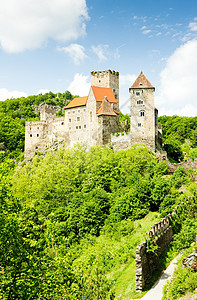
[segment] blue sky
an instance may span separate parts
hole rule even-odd
[[[1,1],[0,16],[0,100],[12,97],[31,95],[50,90],[55,93],[70,90],[73,94],[87,95],[90,85],[90,71],[95,70],[101,70],[112,69],[120,72],[120,107],[123,112],[129,112],[129,95],[128,90],[141,70],[156,88],[155,102],[160,114],[174,115],[173,114],[192,116],[197,115],[197,0],[184,1],[180,0],[143,0],[139,1],[127,0],[13,0]]]

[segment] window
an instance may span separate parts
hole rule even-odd
[[[145,116],[145,112],[144,111],[140,111],[140,116]]]
[[[37,137],[39,137],[39,134],[37,134]]]
[[[136,96],[140,96],[140,92],[136,92]]]
[[[80,113],[80,110],[78,110],[78,113]]]
[[[68,111],[68,114],[70,114],[70,111]]]
[[[137,100],[137,104],[143,104],[143,100]]]
[[[69,118],[69,122],[71,122],[71,118]]]
[[[84,128],[86,128],[86,125],[84,125]]]
[[[81,126],[79,126],[79,129],[81,129]]]
[[[92,112],[90,112],[90,122],[92,122]]]
[[[69,127],[69,130],[71,130],[71,127]]]
[[[30,137],[32,137],[32,134],[30,134]]]
[[[80,121],[80,117],[77,117],[77,121]]]
[[[36,128],[39,130],[39,127]]]
[[[76,129],[78,129],[78,126],[76,126]]]
[[[138,127],[141,127],[141,123],[138,123]]]
[[[75,112],[76,111],[73,111],[73,115]]]
[[[64,125],[64,122],[61,122],[61,125]]]

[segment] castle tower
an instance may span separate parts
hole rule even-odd
[[[91,74],[91,86],[95,86],[102,87],[111,88],[113,92],[114,96],[117,101],[117,103],[116,105],[115,103],[113,108],[117,111],[119,111],[119,72],[108,70],[104,71],[92,71]]]
[[[129,89],[131,101],[131,144],[141,143],[145,144],[150,147],[155,152],[155,143],[157,128],[156,129],[157,124],[156,119],[157,119],[156,112],[154,105],[154,95],[155,89],[142,72],[141,72],[137,79]]]

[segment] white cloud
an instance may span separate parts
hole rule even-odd
[[[109,46],[107,45],[100,45],[102,44],[96,46],[92,46],[92,50],[94,54],[95,53],[98,57],[100,61],[102,61],[107,60],[107,56],[105,55],[107,55]]]
[[[90,87],[89,76],[85,76],[82,74],[76,73],[73,80],[68,87],[68,91],[69,91],[73,94],[81,96],[87,96],[89,92]]]
[[[42,94],[43,95],[50,92],[50,90],[46,89],[40,89],[37,93],[37,95]]]
[[[196,22],[191,22],[189,23],[189,27],[191,31],[197,31],[197,22],[195,21]]]
[[[148,27],[146,26],[142,26],[141,29],[142,30],[146,29]]]
[[[58,50],[63,51],[69,55],[76,65],[81,63],[87,56],[85,53],[85,49],[82,45],[76,44],[70,44],[69,46],[65,47],[59,47]]]
[[[6,100],[7,99],[14,98],[27,97],[27,94],[25,92],[17,91],[18,90],[8,91],[7,89],[3,88],[1,89],[0,90],[0,101]]]
[[[57,41],[64,42],[83,36],[85,33],[85,21],[88,20],[88,16],[86,4],[86,0],[41,0],[11,0],[7,1],[1,1],[0,20],[0,44],[3,49],[8,52],[20,52],[29,49],[37,48],[43,45],[49,38]]]
[[[141,32],[146,35],[147,34],[151,32],[151,30],[145,30]]]
[[[168,59],[166,65],[164,69],[160,74],[161,80],[158,96],[156,100],[160,115],[164,113],[168,115],[177,114],[191,116],[197,115],[197,104],[196,100],[197,90],[197,40],[191,40],[179,47]]]

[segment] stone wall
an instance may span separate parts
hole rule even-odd
[[[167,152],[165,151],[160,151],[155,154],[157,154],[160,161],[162,160],[166,162],[168,164],[169,168],[169,173],[173,173],[178,167],[182,167],[187,170],[189,169],[193,169],[197,170],[197,158],[195,158],[193,162],[191,158],[188,158],[183,161],[184,162],[177,163],[175,164],[170,162],[167,157]]]
[[[169,214],[159,222],[154,224],[148,232],[146,233],[147,237],[147,241],[142,243],[137,246],[136,253],[136,292],[142,292],[144,288],[149,282],[151,278],[154,271],[159,270],[158,261],[161,254],[169,245],[172,239],[173,235],[173,231],[171,226],[170,221],[174,214],[178,214],[178,210],[181,208],[186,208],[188,203],[181,203],[177,208],[177,206],[173,209],[172,214]],[[158,249],[154,252],[148,251],[148,243],[153,242],[157,247],[158,245]]]

